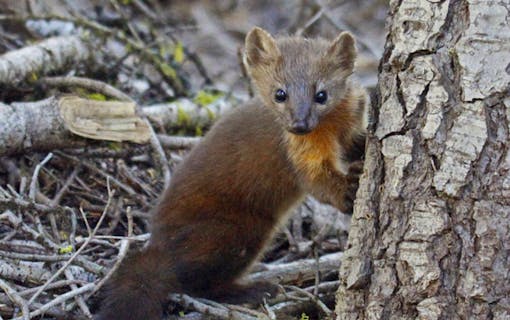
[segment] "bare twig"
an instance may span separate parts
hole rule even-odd
[[[91,318],[93,316],[92,315],[84,300],[82,296],[76,294],[75,299],[75,300],[78,305],[82,311],[87,317]],[[74,281],[75,280],[74,276],[70,270],[66,268],[65,273],[66,278],[70,281]],[[79,289],[79,287],[75,284],[77,283],[71,283],[70,286],[73,291]]]
[[[110,184],[109,179],[107,179],[108,199],[107,203],[101,216],[95,227],[90,235],[88,239],[71,257],[56,273],[54,273],[52,277],[32,296],[28,302],[29,305],[45,290],[47,286],[57,278],[73,261],[85,248],[93,237],[94,237],[102,223],[102,222],[106,216],[106,212],[107,212],[111,202],[113,196],[113,192],[110,188]]]
[[[36,199],[35,198],[37,191],[38,186],[37,185],[38,178],[39,172],[44,165],[53,157],[53,153],[50,152],[36,167],[32,176],[32,179],[30,184],[29,197],[32,201]]]
[[[115,88],[104,82],[92,79],[82,77],[70,76],[64,77],[44,77],[40,79],[40,82],[47,85],[64,87],[77,86],[92,91],[98,92],[117,99],[123,101],[132,101],[130,97],[121,91]]]
[[[288,288],[300,293],[305,296],[310,298],[313,302],[315,302],[322,312],[324,312],[327,316],[331,316],[332,312],[321,300],[317,298],[317,296],[307,291],[296,286],[286,286],[286,288]]]
[[[31,319],[30,318],[29,314],[30,312],[27,301],[20,296],[16,291],[7,284],[4,280],[0,279],[0,287],[8,296],[11,300],[12,301],[20,307],[22,311],[22,317],[19,319],[27,320]]]
[[[119,252],[115,263],[113,267],[109,271],[97,284],[94,290],[90,293],[89,297],[93,295],[100,289],[119,267],[122,262],[126,256],[130,246],[133,229],[133,218],[130,210],[127,211],[128,223],[128,236],[121,240],[120,243]]]
[[[75,290],[70,291],[63,294],[45,304],[36,310],[32,312],[30,312],[29,317],[32,318],[40,315],[44,313],[51,308],[68,300],[73,298],[78,295],[83,294],[93,289],[95,285],[94,283],[89,283]],[[12,320],[23,320],[23,318],[17,317]]]
[[[184,294],[170,294],[170,300],[176,302],[194,310],[201,312],[203,314],[207,314],[212,315],[221,319],[228,319],[251,320],[267,319],[267,316],[264,315],[262,319],[254,316],[229,309],[224,306],[205,299],[197,299]]]

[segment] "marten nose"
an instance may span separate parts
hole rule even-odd
[[[309,126],[306,121],[307,120],[297,120],[299,121],[294,121],[291,127],[290,126],[290,131],[295,134],[302,135],[310,132],[311,130]]]

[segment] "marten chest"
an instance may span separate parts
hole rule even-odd
[[[331,169],[346,174],[346,167],[341,160],[341,155],[342,149],[339,140],[337,131],[326,128],[319,128],[306,135],[300,136],[292,134],[287,134],[288,152],[289,159],[293,164],[298,172],[303,175],[308,181],[313,181],[327,174]]]

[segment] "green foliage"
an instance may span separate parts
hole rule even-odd
[[[203,129],[201,127],[197,126],[195,129],[195,136],[202,136],[203,134]]]
[[[177,107],[177,125],[181,127],[184,127],[188,125],[191,121],[190,117],[179,104]]]
[[[177,42],[174,48],[173,55],[173,60],[177,63],[181,64],[184,60],[184,48],[181,42]]]
[[[160,70],[165,76],[169,78],[175,79],[177,78],[177,74],[174,68],[169,65],[170,64],[165,63],[161,63],[160,66]]]
[[[65,246],[58,249],[58,253],[61,254],[67,254],[72,252],[73,250],[73,249],[72,245],[67,245],[69,246]]]
[[[122,143],[120,142],[116,142],[112,141],[108,143],[108,148],[113,151],[117,151],[117,152],[122,150]]]
[[[301,315],[300,320],[310,320],[310,317],[303,312]]]
[[[197,94],[193,100],[196,104],[203,106],[206,106],[214,102],[223,96],[223,93],[219,92],[211,92],[203,90],[200,90]]]
[[[106,101],[107,99],[105,95],[98,93],[91,93],[86,95],[86,97],[89,99],[99,101]]]
[[[39,78],[37,73],[35,72],[31,72],[28,78],[29,83],[30,82],[34,82],[38,80]]]

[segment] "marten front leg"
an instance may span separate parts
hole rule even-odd
[[[310,193],[320,201],[334,206],[344,213],[351,214],[353,210],[353,204],[359,184],[359,178],[363,169],[363,161],[359,160],[349,164],[348,172],[347,176],[330,167],[325,168],[324,173],[311,182]]]

